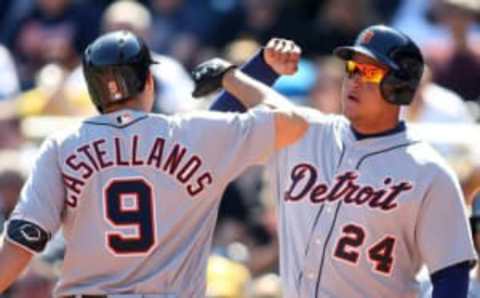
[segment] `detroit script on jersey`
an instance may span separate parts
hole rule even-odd
[[[383,181],[383,186],[378,188],[367,184],[361,184],[357,182],[360,172],[350,171],[337,175],[334,179],[334,183],[330,186],[325,182],[317,182],[318,171],[313,165],[305,164],[300,164],[293,167],[290,175],[291,179],[291,185],[284,198],[285,201],[296,201],[306,199],[313,203],[329,203],[337,201],[342,201],[347,204],[365,205],[367,207],[384,211],[388,211],[398,206],[397,200],[401,193],[411,190],[414,186],[409,182],[392,183],[392,178],[386,177]]]

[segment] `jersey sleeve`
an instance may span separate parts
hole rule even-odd
[[[464,261],[475,260],[476,256],[463,198],[459,184],[453,174],[448,171],[441,169],[434,178],[433,182],[424,199],[419,215],[417,225],[417,240],[421,256],[431,273]]]
[[[42,145],[29,177],[24,186],[21,192],[20,199],[13,212],[9,220],[24,220],[36,224],[46,232],[51,235],[57,231],[61,222],[61,215],[64,205],[64,189],[62,181],[62,177],[57,158],[57,145],[54,140],[48,139]]]
[[[206,117],[190,123],[192,130],[187,130],[190,135],[195,135],[193,142],[202,144],[203,148],[202,152],[206,152],[208,161],[214,165],[217,173],[223,177],[230,178],[235,177],[249,166],[257,164],[263,164],[274,151],[275,134],[274,121],[274,112],[266,107],[259,107],[244,113],[226,113],[208,112]]]

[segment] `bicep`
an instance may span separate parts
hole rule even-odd
[[[191,129],[181,131],[188,131],[188,136],[196,136],[188,139],[196,146],[200,148],[205,159],[208,160],[212,168],[216,169],[217,175],[224,177],[234,177],[249,166],[256,164],[260,164],[274,152],[274,117],[272,111],[265,109],[253,109],[245,113],[205,113],[203,117],[186,122]]]
[[[301,114],[294,110],[292,111],[275,111],[275,148],[279,150],[298,141],[305,133],[308,129],[309,125],[305,118]]]

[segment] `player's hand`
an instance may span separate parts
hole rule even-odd
[[[214,58],[204,62],[197,66],[192,70],[192,76],[194,83],[194,89],[191,95],[195,98],[206,96],[210,94],[219,90],[222,86],[222,80],[225,73],[230,70],[236,67],[236,66],[229,62],[225,60],[218,58]]]
[[[272,38],[267,44],[265,48],[263,53],[265,62],[279,75],[291,75],[295,74],[298,69],[298,65],[300,60],[301,53],[301,49],[294,41],[285,39],[277,38]]]

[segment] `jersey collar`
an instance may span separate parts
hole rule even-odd
[[[350,128],[352,132],[356,139],[357,140],[363,140],[369,138],[377,138],[392,135],[403,132],[406,130],[406,126],[404,121],[400,121],[397,125],[397,126],[391,129],[382,132],[371,134],[364,134],[359,132],[354,129],[352,125],[350,125]]]
[[[407,123],[401,121],[398,126],[391,130],[376,134],[364,136],[360,135],[360,137],[354,132],[350,124],[344,128],[344,132],[345,136],[344,140],[347,147],[357,148],[358,149],[370,151],[375,150],[383,150],[390,147],[410,143],[415,143],[419,141],[418,137],[409,129]]]
[[[148,113],[141,111],[129,109],[125,109],[117,111],[111,113],[103,114],[85,120],[85,123],[89,124],[98,125],[104,125],[116,127],[120,128],[128,126],[139,121],[148,117]]]

